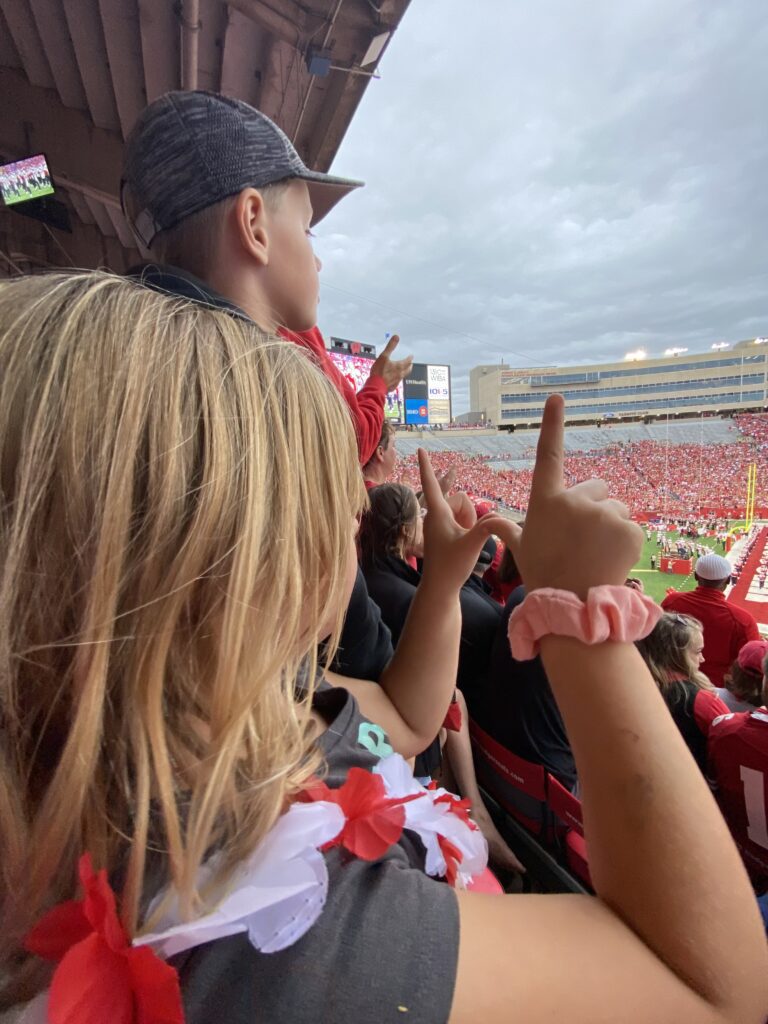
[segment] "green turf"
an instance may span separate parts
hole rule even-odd
[[[659,602],[664,598],[669,587],[673,587],[677,590],[686,591],[695,589],[695,580],[692,574],[688,577],[673,574],[663,573],[658,570],[651,570],[650,559],[652,554],[656,555],[658,566],[661,548],[657,547],[655,531],[651,531],[651,541],[644,540],[642,556],[632,573],[642,580],[645,591],[655,600]],[[712,548],[717,554],[723,554],[722,545],[717,542],[716,538],[701,537],[697,542]],[[673,543],[677,541],[679,534],[667,534]]]

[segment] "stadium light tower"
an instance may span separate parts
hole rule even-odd
[[[712,350],[721,350],[725,349],[729,347],[729,343],[725,342],[719,343],[714,343],[710,346]]]
[[[677,356],[687,352],[689,348],[675,347],[671,347],[673,348],[666,349],[664,353],[665,356]]]
[[[646,350],[639,348],[639,349],[632,351],[626,353],[624,357],[624,361],[639,361],[647,358],[647,354]]]

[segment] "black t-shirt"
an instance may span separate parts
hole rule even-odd
[[[316,923],[293,945],[278,953],[262,954],[241,934],[200,946],[170,960],[179,971],[187,1024],[364,1024],[403,1024],[446,1024],[451,1008],[458,955],[458,906],[453,889],[423,873],[424,848],[416,835],[406,831],[381,859],[371,863],[348,857],[339,847],[325,852],[329,875],[328,902]],[[347,691],[325,687],[316,695],[315,706],[329,724],[319,742],[328,763],[327,782],[332,788],[342,784],[352,766],[370,769],[391,751],[384,731],[363,718],[354,699]]]
[[[348,605],[338,651],[331,666],[334,671],[343,676],[377,682],[393,655],[393,644],[390,630],[382,618],[381,611],[375,602],[370,598],[364,576],[358,566],[354,587]]]
[[[489,597],[476,589],[471,580],[461,588],[459,595],[462,621],[457,684],[465,696],[487,675],[492,645],[501,616],[501,608]],[[371,597],[379,607],[385,623],[389,626],[394,644],[398,642],[421,577],[419,573],[397,557],[378,557],[371,563],[363,564],[363,570]],[[430,655],[425,649],[425,658]]]
[[[519,586],[510,596],[504,608],[493,643],[488,674],[476,691],[465,694],[470,715],[490,736],[511,752],[537,764],[541,764],[570,789],[576,783],[576,768],[564,724],[539,656],[528,661],[516,661],[511,655],[507,631],[512,610],[524,600],[525,590]]]

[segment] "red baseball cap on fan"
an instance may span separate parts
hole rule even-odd
[[[487,514],[494,511],[494,506],[487,502],[483,501],[473,503],[478,519]]]
[[[768,654],[768,641],[762,640],[748,641],[740,650],[737,659],[738,664],[741,669],[754,675],[759,676],[763,676],[763,666],[765,659]]]

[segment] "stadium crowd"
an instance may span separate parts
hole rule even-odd
[[[644,538],[609,488],[631,497],[635,454],[563,457],[563,399],[548,399],[534,469],[514,478],[514,499],[529,510],[524,530],[458,491],[505,501],[483,460],[469,460],[467,475],[449,454],[396,470],[384,399],[411,368],[389,342],[358,395],[332,366],[317,326],[318,270],[309,229],[354,183],[309,170],[278,127],[249,105],[208,91],[161,95],[140,116],[127,143],[122,191],[126,214],[153,260],[122,277],[98,272],[19,277],[0,286],[0,1021],[27,1024],[260,1024],[407,1020],[413,1024],[622,1020],[622,1024],[764,1024],[768,1008],[768,951],[758,905],[767,883],[764,783],[768,746],[765,709],[731,715],[702,670],[727,618],[720,555],[700,558],[696,577],[717,614],[706,619],[659,609],[628,576]],[[582,897],[504,892],[487,859],[513,891],[537,871],[547,843],[592,891]],[[476,773],[502,800],[510,827],[502,837],[484,806]],[[765,650],[733,658],[764,696]],[[500,581],[522,580],[501,605],[485,579],[490,566]],[[507,842],[527,828],[521,863]],[[621,469],[608,487],[587,478]],[[712,800],[703,772],[711,776],[723,813]],[[638,461],[653,475],[655,451]]]
[[[676,518],[698,515],[703,509],[744,507],[748,467],[753,462],[757,464],[758,490],[768,478],[768,416],[756,414],[737,418],[739,429],[748,441],[744,443],[699,445],[691,444],[672,445],[646,440],[610,446],[594,451],[566,454],[564,466],[567,482],[572,485],[594,478],[605,480],[613,497],[627,504],[633,514],[663,511]],[[488,457],[440,451],[433,456],[434,464],[445,472],[451,466],[456,472],[457,486],[479,497],[501,503],[510,508],[525,511],[531,484],[531,471],[527,469],[492,469]],[[398,463],[397,479],[414,487],[417,480],[416,458],[408,455]]]

